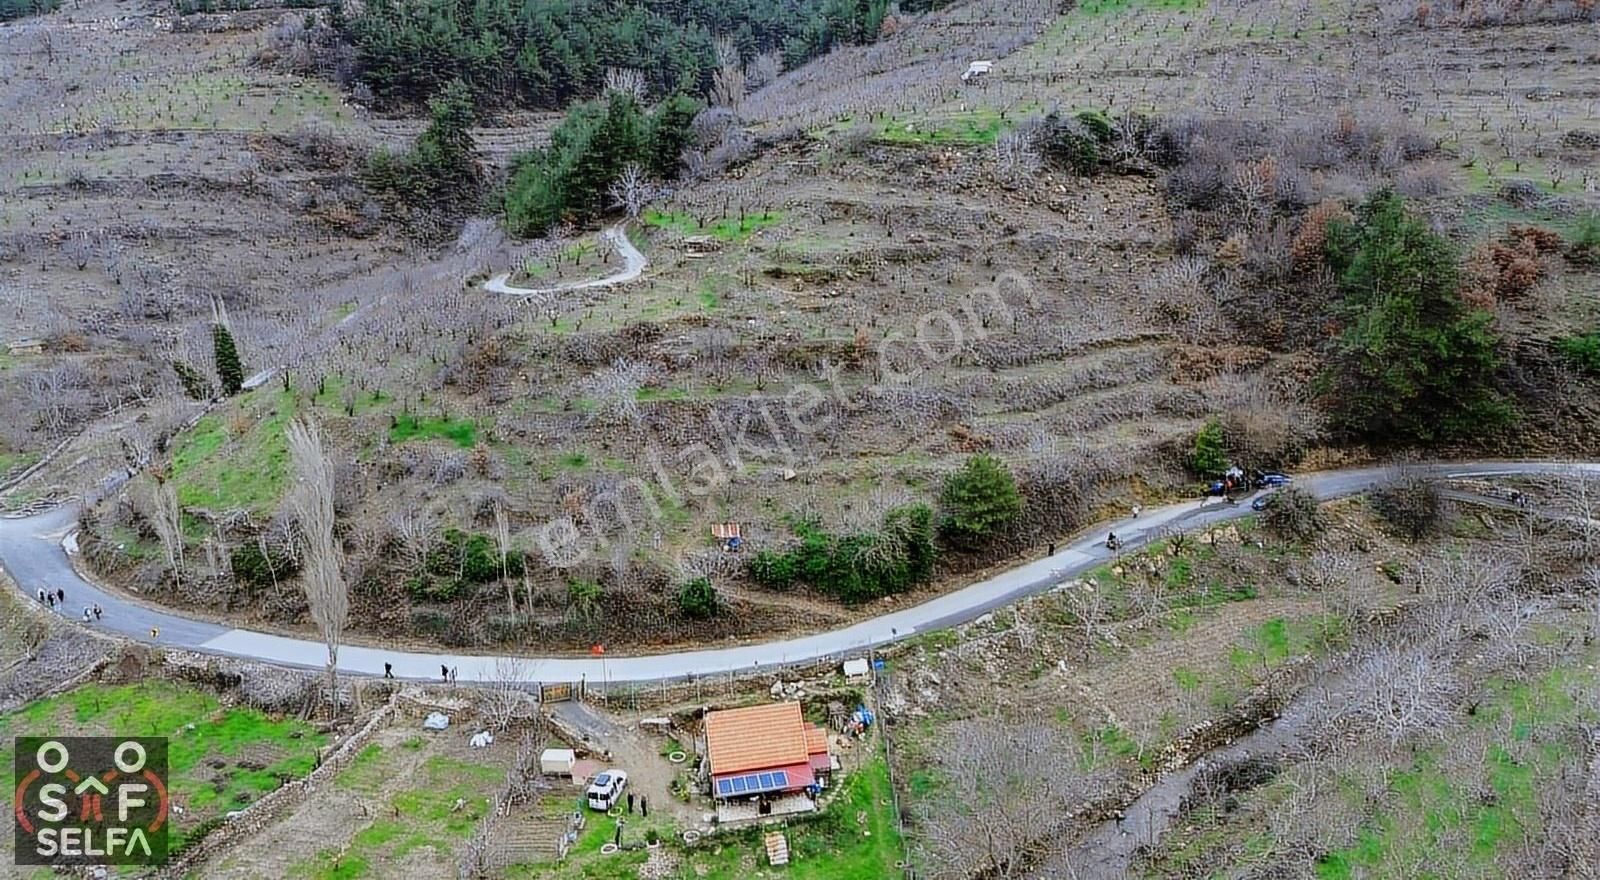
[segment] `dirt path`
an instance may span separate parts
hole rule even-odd
[[[512,286],[508,283],[512,273],[503,273],[488,280],[483,286],[488,292],[518,296],[536,296],[608,287],[628,283],[639,278],[649,263],[647,258],[637,249],[627,237],[624,222],[603,230],[602,235],[625,260],[624,268],[617,273],[598,279],[580,282],[573,282],[542,288],[524,288]]]

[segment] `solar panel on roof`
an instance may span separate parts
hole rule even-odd
[[[772,774],[777,785],[781,787],[788,785],[788,778],[787,771],[777,771]]]
[[[737,777],[732,780],[732,784],[733,790],[737,793],[745,791],[746,783],[746,777]]]
[[[732,788],[730,780],[724,779],[718,781],[718,790],[720,794],[725,795],[731,794]]]

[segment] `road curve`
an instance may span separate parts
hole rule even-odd
[[[1106,531],[1116,531],[1127,553],[1176,530],[1193,531],[1251,514],[1248,503],[1229,505],[1215,499],[1180,503],[1146,511],[1138,518],[1098,524],[1052,556],[1020,564],[1003,573],[917,605],[827,632],[774,641],[653,655],[519,658],[518,678],[543,681],[634,682],[674,680],[766,670],[824,658],[839,658],[961,623],[1098,567],[1112,557],[1103,545]],[[149,642],[151,627],[159,628],[158,644],[311,669],[322,668],[326,651],[320,642],[221,626],[130,601],[121,594],[98,587],[79,576],[67,555],[76,521],[76,508],[68,505],[30,518],[0,519],[0,564],[27,597],[36,597],[37,590],[65,589],[66,599],[57,612],[80,622],[84,605],[100,604],[104,617],[88,626]],[[437,680],[441,664],[457,668],[460,680],[495,680],[497,657],[393,650],[364,646],[344,646],[339,653],[339,669],[354,674],[381,675],[387,662],[399,678]],[[1485,461],[1415,466],[1414,470],[1439,479],[1600,473],[1600,463]],[[1324,500],[1359,494],[1387,475],[1387,468],[1367,468],[1302,475],[1296,484]]]
[[[544,288],[528,288],[516,287],[509,284],[510,272],[495,276],[484,283],[484,289],[493,293],[526,297],[609,287],[631,282],[639,278],[649,261],[632,243],[627,236],[624,223],[619,223],[604,230],[601,234],[624,259],[624,268],[618,272],[600,279],[578,282],[571,282]]]

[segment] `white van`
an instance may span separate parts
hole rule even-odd
[[[609,811],[621,798],[629,776],[625,771],[613,769],[599,773],[592,781],[587,790],[587,804],[592,810]]]

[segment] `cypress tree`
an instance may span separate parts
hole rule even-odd
[[[244,378],[243,369],[233,338],[227,328],[222,323],[215,323],[213,329],[214,358],[219,382],[222,392],[226,396],[236,395],[242,390]]]

